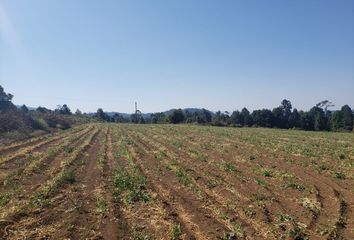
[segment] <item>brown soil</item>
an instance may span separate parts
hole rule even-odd
[[[108,124],[92,124],[84,128],[78,127],[70,131],[16,143],[0,149],[0,155],[3,160],[0,166],[0,239],[307,239],[354,239],[354,199],[352,179],[338,180],[297,163],[306,160],[303,156],[289,156],[282,152],[244,142],[225,134],[218,134],[168,126],[164,127]],[[116,173],[125,171],[133,176],[138,176],[146,180],[146,185],[137,189],[147,196],[147,200],[127,200],[132,187],[118,191],[114,179]]]

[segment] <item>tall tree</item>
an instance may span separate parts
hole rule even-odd
[[[290,125],[287,127],[292,128],[300,128],[301,126],[301,119],[300,114],[299,114],[297,109],[295,107],[289,117],[288,124]]]
[[[97,113],[96,111],[95,117],[102,121],[109,121],[109,116],[104,112],[102,108],[98,108]]]
[[[252,124],[252,118],[250,114],[250,113],[247,108],[243,108],[241,111],[240,116],[242,122],[244,126],[251,126]]]
[[[322,108],[316,106],[312,108],[309,113],[310,114],[312,119],[313,119],[313,127],[315,131],[321,131],[326,130],[326,125],[327,121],[325,115],[325,114]]]
[[[231,115],[230,120],[232,124],[237,125],[243,125],[243,122],[241,118],[241,114],[237,109],[235,112],[234,110],[232,114]]]
[[[277,107],[275,108],[274,108],[272,112],[273,116],[273,126],[277,127],[278,128],[283,128],[285,127],[285,123],[283,122],[285,122],[284,118],[283,109],[282,107]]]
[[[69,107],[65,104],[63,106],[59,106],[58,111],[60,114],[67,115],[71,115],[72,113]]]
[[[353,113],[351,109],[348,105],[344,105],[341,109],[342,123],[343,129],[346,131],[352,131],[353,129]]]
[[[333,103],[328,100],[323,100],[325,101],[322,101],[317,104],[316,103],[316,107],[319,107],[323,109],[325,113],[326,114],[327,114],[328,108],[331,107],[335,106]]]
[[[2,86],[0,84],[0,111],[15,110],[16,108],[16,107],[12,102],[13,95],[5,92]]]
[[[332,131],[338,131],[342,129],[343,128],[342,113],[341,111],[334,111],[333,113],[332,111],[331,117],[330,124],[331,122],[330,126]]]

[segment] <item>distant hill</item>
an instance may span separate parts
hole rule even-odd
[[[125,118],[130,118],[131,114],[133,114],[134,113],[130,113],[112,112],[104,112],[111,117],[116,114],[118,114],[124,117]],[[181,110],[184,112],[188,112],[192,113],[197,112],[202,110],[202,108],[185,108]],[[145,119],[150,118],[153,113],[142,113],[143,118]],[[162,112],[167,116],[171,114],[175,109],[172,109],[168,110]],[[90,113],[87,114],[91,116],[92,116],[97,113],[92,112]],[[211,113],[212,116],[216,114],[215,113],[209,110],[206,110]]]

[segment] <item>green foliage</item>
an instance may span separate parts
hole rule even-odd
[[[13,194],[12,192],[6,192],[0,195],[0,206],[4,206],[5,205],[9,202],[11,201]]]
[[[338,179],[346,179],[346,175],[344,173],[340,172],[335,172],[335,177]]]
[[[155,113],[151,114],[151,123],[157,124],[158,123],[165,123],[166,121],[166,117],[164,113],[162,112],[158,112],[160,113]]]
[[[170,114],[168,118],[170,123],[176,124],[181,123],[185,120],[185,116],[182,110],[180,109],[176,109],[178,110],[173,110],[171,114]]]
[[[309,113],[307,112],[303,112],[299,115],[301,115],[300,122],[301,120],[301,128],[304,130],[314,130],[314,121],[313,116]]]
[[[250,113],[247,108],[243,108],[241,111],[240,116],[240,120],[241,118],[242,125],[247,126],[251,126],[252,124],[252,118],[250,114]]]
[[[5,93],[3,88],[0,84],[0,112],[3,111],[7,111],[16,109],[16,107],[12,102],[13,95]]]
[[[237,170],[236,166],[234,164],[227,162],[225,162],[223,166],[224,170],[227,172],[236,172]]]
[[[98,109],[95,115],[96,118],[101,121],[110,121],[110,117],[104,112],[102,108],[98,108]]]
[[[172,227],[171,234],[171,238],[172,240],[176,240],[180,239],[180,238],[182,234],[182,232],[180,224],[174,224]]]
[[[220,112],[222,111],[217,111],[215,115],[212,120],[212,125],[217,126],[224,126],[228,125],[229,121],[229,116],[226,114]]]
[[[113,182],[115,189],[115,194],[117,197],[122,195],[126,196],[126,200],[129,204],[130,203],[141,201],[146,202],[150,199],[149,198],[146,192],[146,180],[144,176],[132,174],[130,173],[125,169],[118,169],[114,172],[113,177]]]
[[[242,126],[243,124],[241,116],[241,113],[238,111],[233,111],[232,115],[231,113],[230,121],[232,125],[237,126]]]
[[[58,105],[57,109],[54,111],[57,113],[65,115],[72,115],[72,113],[69,107],[65,104],[62,106]]]
[[[205,109],[201,109],[201,110],[190,111],[186,110],[185,113],[185,122],[187,123],[191,123],[206,124],[211,122],[212,121],[212,117],[211,112]]]
[[[263,176],[267,177],[271,177],[272,175],[270,171],[265,169],[262,173]]]
[[[344,105],[341,109],[342,125],[344,130],[347,131],[352,131],[353,129],[353,113],[351,109],[348,105]]]
[[[299,113],[296,108],[295,108],[291,114],[290,115],[288,121],[289,121],[288,125],[289,123],[289,128],[300,128],[301,126],[301,117]]]
[[[290,188],[295,189],[302,192],[303,190],[304,192],[305,188],[302,184],[292,181],[291,181],[287,183],[286,182],[285,188]]]
[[[253,123],[255,126],[264,127],[272,127],[273,121],[273,115],[271,111],[267,109],[264,109],[260,110],[256,110],[252,112],[252,115]]]
[[[45,120],[41,118],[38,118],[34,119],[33,123],[33,127],[36,129],[47,131],[49,131],[49,126]]]
[[[180,170],[177,170],[175,174],[178,181],[184,185],[185,186],[190,186],[192,183],[191,179],[188,176],[183,170],[179,169]]]
[[[266,181],[265,181],[261,179],[255,179],[256,183],[261,186],[264,187],[268,186],[267,185]]]
[[[96,202],[96,213],[102,217],[106,217],[108,212],[108,205],[104,198],[103,199],[100,195],[100,197],[97,197]]]
[[[48,198],[51,193],[61,186],[67,183],[72,184],[76,182],[76,179],[73,171],[70,171],[66,169],[64,169],[49,182],[45,185],[38,191],[35,194],[32,202],[35,206],[40,207],[45,205],[49,202]]]
[[[309,113],[314,122],[313,123],[313,130],[318,131],[328,130],[326,125],[327,121],[326,120],[324,111],[320,108],[316,106],[312,108]]]
[[[298,240],[304,240],[305,238],[305,236],[303,228],[299,227],[300,226],[295,226],[294,228],[289,231],[289,236],[291,239]]]

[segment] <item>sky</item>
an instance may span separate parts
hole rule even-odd
[[[289,99],[295,108],[307,110],[322,100],[330,100],[339,108],[345,103],[354,108],[354,1],[350,0],[182,0],[175,1],[157,0],[103,0],[0,0],[0,85],[15,96],[12,102],[34,107],[43,106],[54,109],[57,105],[67,104],[74,112],[77,108],[86,112],[94,112],[100,107],[106,111],[133,112],[135,100],[141,112],[156,112],[174,108],[197,107],[213,110],[231,111],[245,107],[250,110],[277,107],[283,99]]]

